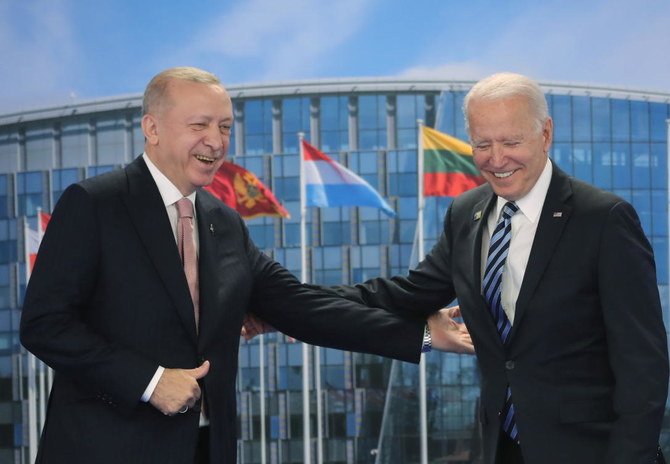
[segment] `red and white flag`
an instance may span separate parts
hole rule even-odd
[[[38,210],[37,220],[38,230],[31,229],[26,222],[25,231],[25,237],[26,259],[27,266],[26,270],[27,276],[29,278],[32,272],[43,235],[50,220],[51,215]]]
[[[231,162],[225,161],[217,172],[211,184],[204,188],[232,208],[237,210],[243,218],[252,218],[260,216],[275,216],[289,218],[289,213],[279,202],[271,191],[251,172],[242,167]]]

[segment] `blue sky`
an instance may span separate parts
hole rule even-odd
[[[453,79],[477,79],[499,70],[522,72],[543,82],[583,83],[670,93],[670,1],[666,0],[337,0],[201,0],[196,2],[169,0],[0,0],[0,114],[109,96],[141,93],[149,78],[164,68],[179,65],[193,65],[213,71],[229,84],[270,82],[339,77],[423,77]]]

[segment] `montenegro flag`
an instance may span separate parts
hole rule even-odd
[[[289,213],[277,200],[273,194],[254,174],[242,167],[231,162],[225,161],[217,172],[212,183],[204,188],[232,208],[238,211],[243,218],[252,218],[260,216],[277,216],[286,218],[290,217]]]

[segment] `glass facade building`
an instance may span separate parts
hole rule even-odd
[[[292,219],[258,218],[247,222],[254,243],[299,276],[301,272],[300,238],[298,133],[364,178],[383,195],[398,214],[393,220],[374,208],[313,208],[308,212],[309,281],[325,285],[357,283],[371,277],[404,273],[417,259],[414,242],[417,213],[417,121],[467,141],[460,105],[472,82],[440,80],[355,79],[229,87],[236,113],[230,152],[231,159],[255,173],[290,211]],[[124,165],[143,152],[140,94],[0,116],[0,462],[28,463],[29,428],[27,358],[19,343],[18,329],[25,282],[24,227],[36,228],[37,210],[50,211],[68,184]],[[555,128],[551,157],[556,164],[572,175],[620,195],[634,205],[655,251],[659,286],[667,328],[669,307],[668,268],[668,121],[670,114],[670,94],[571,85],[543,84]],[[320,455],[325,463],[419,462],[418,367],[369,355],[310,348],[309,385],[311,452],[315,463]],[[239,458],[240,463],[303,463],[303,345],[277,333],[241,343],[238,374]],[[477,463],[477,430],[478,378],[476,362],[472,357],[431,353],[426,357],[429,463]],[[424,241],[427,251],[437,239],[450,198],[427,198]],[[670,441],[670,416],[666,421],[662,441]]]

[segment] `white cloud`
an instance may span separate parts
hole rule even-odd
[[[399,74],[399,77],[411,79],[438,79],[461,80],[477,80],[492,72],[483,65],[474,60],[472,61],[456,62],[443,64],[436,66],[417,66],[406,69]]]
[[[244,63],[248,64],[243,75],[235,76],[244,80],[277,80],[300,77],[308,77],[319,68],[322,61],[332,51],[352,37],[366,23],[366,14],[374,0],[339,0],[335,2],[320,0],[288,0],[280,2],[273,0],[251,0],[236,5],[231,11],[216,17],[196,34],[192,42],[180,52],[179,56],[209,55],[208,61],[218,60],[218,66],[226,72],[227,63],[240,69]]]
[[[569,1],[536,3],[522,14],[499,22],[499,31],[491,36],[487,46],[467,61],[446,62],[433,66],[415,66],[403,72],[402,75],[411,75],[420,71],[426,75],[445,78],[459,77],[472,78],[498,71],[508,70],[524,73],[539,80],[596,84],[670,92],[670,61],[666,58],[670,45],[670,29],[667,24],[670,13],[670,3],[662,0],[639,2],[632,0],[601,0],[594,2],[583,2],[578,6]]]
[[[69,6],[66,1],[55,0],[51,1],[17,2],[0,2],[0,54],[5,64],[0,72],[0,113],[4,113],[30,107],[46,105],[66,101],[72,90],[75,63],[78,57],[77,48],[73,38],[67,12]]]

